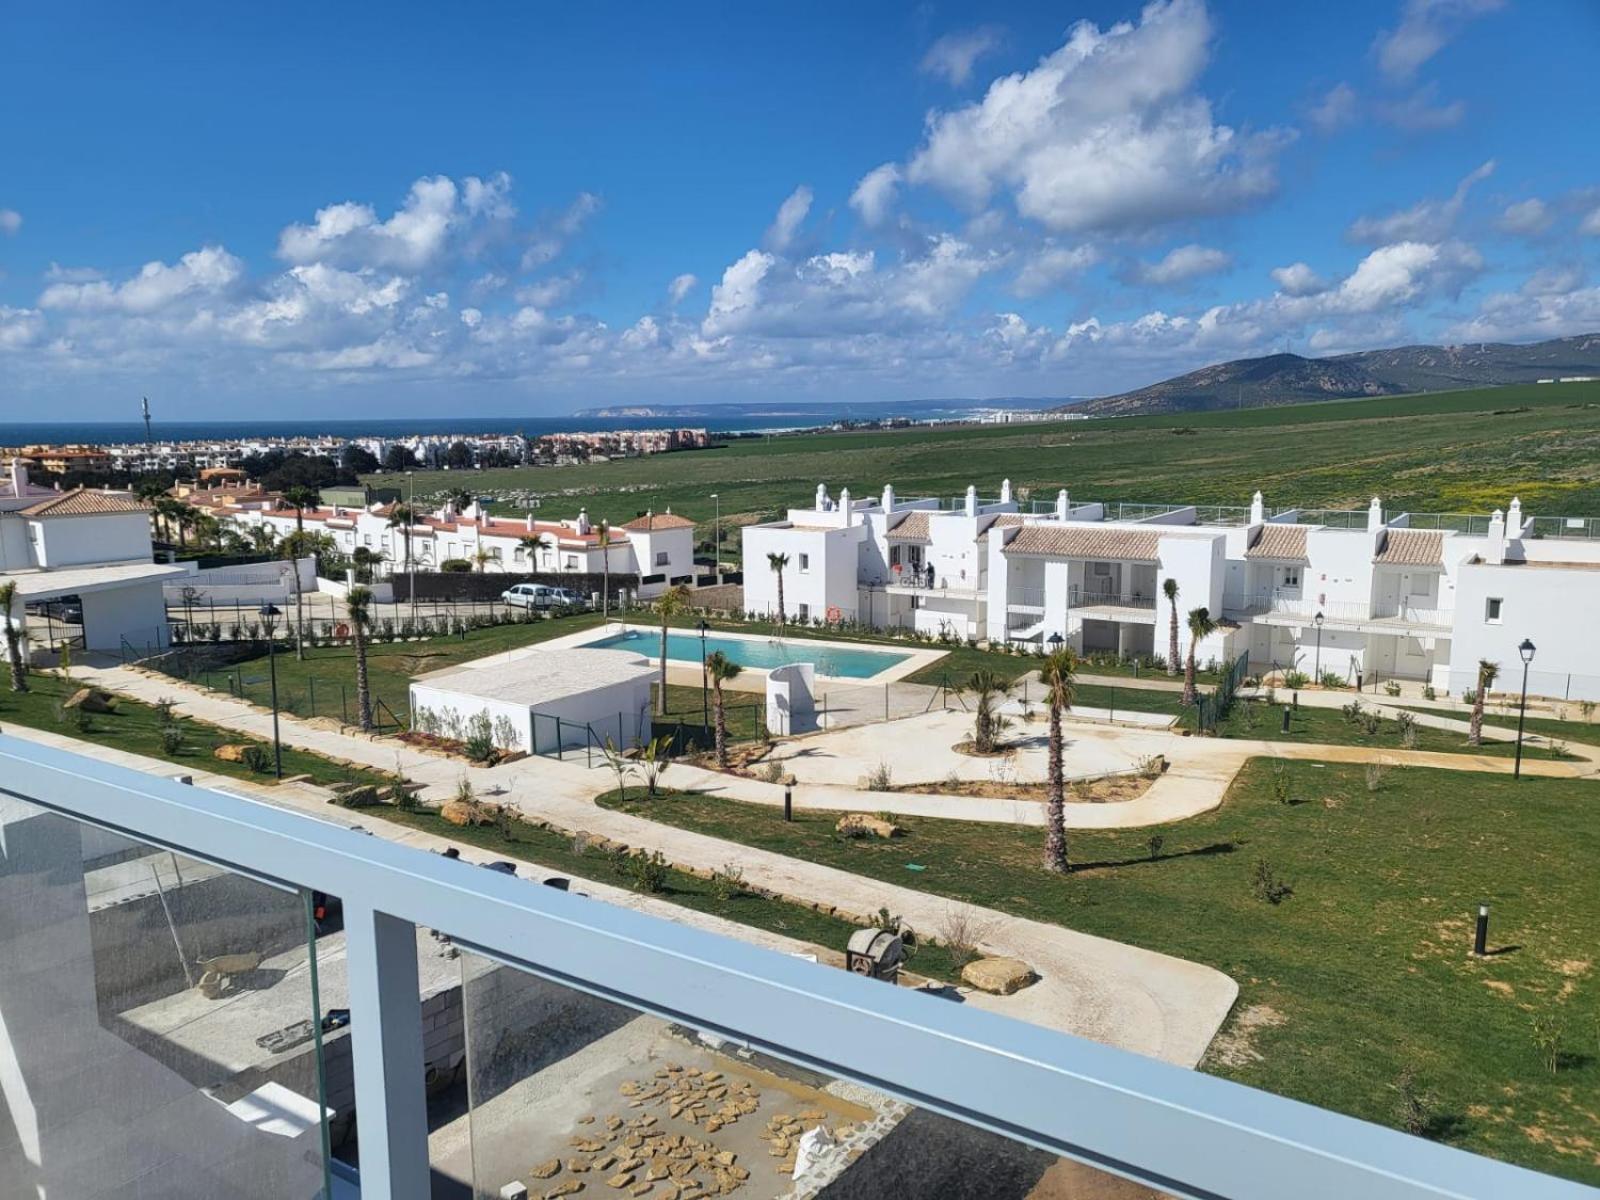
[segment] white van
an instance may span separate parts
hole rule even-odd
[[[516,585],[501,593],[501,599],[510,606],[534,609],[543,609],[583,603],[583,598],[567,589],[546,585],[525,583]]]

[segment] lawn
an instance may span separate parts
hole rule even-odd
[[[264,783],[273,781],[272,773],[256,774],[245,765],[216,759],[212,753],[219,745],[248,743],[248,737],[185,717],[175,718],[185,737],[178,753],[167,755],[162,744],[160,715],[154,707],[124,696],[118,697],[114,713],[88,715],[86,728],[57,716],[57,707],[77,690],[79,685],[66,683],[53,673],[30,673],[28,693],[0,692],[0,726],[13,722],[78,739],[91,744],[171,762],[175,773],[206,771]],[[282,756],[284,776],[306,775],[321,785],[347,781],[381,782],[375,772],[342,766],[320,756],[284,747]]]
[[[1550,718],[1528,717],[1525,724],[1525,732],[1558,741],[1600,744],[1600,723],[1593,722],[1565,721]],[[1504,729],[1516,730],[1518,724],[1516,714],[1485,712],[1483,720],[1484,725]],[[1464,721],[1470,720],[1470,712],[1450,712],[1445,715]],[[1439,710],[1419,707],[1399,706],[1420,712],[1439,712]]]
[[[1089,420],[1053,424],[845,432],[737,440],[719,449],[655,455],[599,464],[475,472],[470,485],[481,494],[501,497],[510,511],[525,511],[520,492],[544,498],[544,509],[569,516],[585,505],[594,520],[628,521],[648,508],[672,510],[701,522],[700,536],[708,537],[719,494],[726,556],[738,556],[736,525],[809,503],[818,482],[870,496],[891,481],[901,495],[957,496],[971,483],[990,496],[1006,476],[1036,500],[1050,500],[1064,486],[1076,501],[1112,500],[1244,505],[1259,487],[1270,504],[1362,508],[1375,493],[1395,510],[1487,513],[1518,493],[1529,511],[1541,514],[1600,512],[1600,383],[1492,389],[1211,413]],[[418,472],[418,497],[462,484],[460,473]],[[382,486],[405,486],[404,476],[377,475],[367,481]]]
[[[493,826],[459,827],[444,822],[436,812],[423,809],[406,811],[389,806],[363,809],[364,813],[497,854],[528,859],[576,877],[636,887],[609,855],[598,849],[581,850],[572,835],[512,819],[509,839]],[[857,926],[840,918],[822,914],[804,906],[743,892],[726,899],[720,898],[710,881],[668,868],[659,898],[684,907],[841,952]],[[932,944],[919,947],[911,966],[919,974],[948,982],[958,979],[960,968],[946,948]]]
[[[1061,878],[1041,870],[1042,831],[900,816],[908,836],[890,841],[843,839],[833,829],[837,814],[802,811],[787,825],[768,807],[687,794],[623,808],[671,824],[1209,964],[1240,982],[1241,999],[1203,1069],[1267,1090],[1374,1121],[1397,1124],[1400,1100],[1395,1084],[1408,1069],[1428,1096],[1431,1132],[1454,1145],[1599,1184],[1600,986],[1594,963],[1600,899],[1591,871],[1600,849],[1600,812],[1593,783],[1396,768],[1370,793],[1363,768],[1303,763],[1292,767],[1289,805],[1274,800],[1275,767],[1253,759],[1217,811],[1165,829],[1153,855],[1149,830],[1072,834],[1073,874]],[[1530,1024],[1536,1015],[1564,1026],[1561,1069],[1553,1074],[1542,1064]],[[1493,905],[1489,958],[1471,957],[1472,915],[1483,898]],[[1254,897],[1251,877],[1261,862],[1294,891],[1278,905]]]
[[[1399,724],[1391,718],[1383,717],[1376,732],[1370,734],[1362,722],[1348,720],[1340,710],[1308,707],[1291,708],[1289,733],[1282,732],[1282,703],[1240,700],[1218,727],[1218,737],[1260,739],[1307,744],[1351,745],[1383,750],[1413,749],[1423,751],[1471,754],[1494,757],[1511,757],[1516,750],[1513,742],[1486,740],[1476,747],[1468,743],[1466,732],[1455,732],[1419,725],[1415,727],[1415,745],[1405,746]],[[1553,754],[1549,748],[1524,746],[1524,758],[1572,757]]]
[[[701,688],[692,686],[669,685],[667,691],[667,714],[664,722],[660,717],[655,718],[656,733],[663,733],[667,722],[682,723],[692,733],[713,729],[715,710],[711,704],[712,694],[708,692],[703,703]],[[760,738],[764,730],[764,700],[760,694],[725,690],[725,708],[729,742],[744,742]]]

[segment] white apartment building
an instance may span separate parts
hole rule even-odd
[[[831,499],[821,485],[813,507],[743,531],[746,610],[776,614],[778,577],[768,556],[787,555],[782,571],[786,615],[792,620],[850,620],[962,638],[1049,645],[1056,636],[1082,653],[1167,654],[1171,613],[1162,584],[1177,581],[1180,656],[1189,652],[1188,611],[1204,605],[1220,626],[1196,648],[1197,659],[1227,661],[1247,652],[1252,669],[1422,680],[1457,694],[1474,686],[1480,658],[1500,663],[1502,688],[1520,684],[1520,643],[1531,638],[1536,647],[1529,688],[1540,695],[1600,700],[1600,640],[1590,636],[1587,615],[1600,604],[1600,520],[1525,517],[1518,500],[1488,516],[1387,513],[1376,496],[1365,511],[1267,510],[1259,491],[1247,508],[1072,503],[1063,489],[1049,508],[1036,502],[1025,512],[1006,481],[997,500],[980,500],[972,487],[961,501],[899,500],[889,487],[875,500]]]
[[[409,537],[411,561],[418,570],[432,571],[451,560],[464,560],[489,573],[538,574],[639,574],[639,595],[649,598],[676,584],[694,583],[694,522],[670,512],[650,513],[609,530],[609,545],[601,546],[601,531],[582,510],[575,519],[556,521],[491,516],[475,504],[458,513],[448,507],[422,514],[409,526],[391,524],[397,505],[374,505],[369,508],[319,507],[301,513],[274,500],[264,504],[220,504],[207,510],[243,529],[264,524],[280,537],[293,533],[301,519],[308,530],[326,533],[340,552],[351,556],[358,548],[373,552],[391,573],[405,569]]]

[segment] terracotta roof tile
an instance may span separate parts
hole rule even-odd
[[[1245,552],[1246,559],[1261,559],[1307,563],[1307,528],[1300,526],[1268,523],[1262,526],[1255,541]]]
[[[928,511],[915,510],[905,514],[898,524],[888,531],[886,537],[890,541],[913,542],[926,542],[931,540]]]
[[[131,513],[148,513],[148,505],[129,497],[83,488],[78,488],[47,499],[22,510],[22,515],[30,517],[51,517]]]
[[[1409,566],[1442,566],[1443,533],[1436,531],[1402,529],[1390,529],[1386,534],[1384,545],[1373,561],[1378,564]]]
[[[646,532],[686,528],[692,528],[696,525],[693,520],[667,512],[651,515],[641,516],[623,525],[623,529],[628,530]]]
[[[1093,559],[1117,559],[1158,563],[1159,533],[1141,530],[1102,528],[1092,525],[1074,526],[1051,522],[1024,524],[1003,550],[1004,554]]]

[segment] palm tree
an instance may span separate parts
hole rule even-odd
[[[26,662],[22,652],[22,644],[25,637],[25,616],[12,617],[12,608],[16,600],[17,584],[15,580],[7,580],[0,584],[0,621],[4,621],[4,637],[9,668],[11,690],[19,693],[28,691]]]
[[[1474,698],[1470,721],[1469,744],[1482,745],[1482,726],[1486,694],[1498,676],[1500,664],[1487,660],[1479,660],[1477,686]]]
[[[189,504],[180,500],[173,500],[172,505],[172,515],[177,524],[180,550],[187,547],[186,535],[188,530],[194,526],[200,514],[196,508]]]
[[[258,554],[269,554],[273,552],[277,540],[276,533],[270,525],[260,524],[251,527],[247,535],[252,549]]]
[[[391,510],[387,523],[387,528],[400,530],[404,543],[404,570],[409,574],[412,557],[412,528],[416,520],[416,510],[405,504],[396,504]]]
[[[608,521],[602,520],[597,531],[597,544],[600,550],[603,580],[602,593],[602,609],[603,621],[609,620],[609,550],[611,542],[611,536]]]
[[[374,726],[367,658],[366,632],[371,620],[370,606],[373,599],[372,590],[364,586],[357,586],[350,589],[346,599],[346,605],[352,629],[353,643],[355,651],[356,682],[358,697],[358,719],[360,728],[365,732],[370,731]]]
[[[475,502],[475,498],[470,491],[460,486],[449,490],[446,494],[446,500],[452,511],[458,515],[462,513]]]
[[[778,603],[777,622],[780,629],[786,624],[785,611],[783,577],[782,573],[789,563],[789,556],[784,553],[771,552],[767,556],[769,567],[777,577],[777,589]]]
[[[1217,623],[1211,618],[1207,607],[1202,606],[1191,610],[1188,615],[1188,625],[1190,640],[1185,666],[1185,674],[1182,701],[1183,705],[1194,705],[1197,699],[1196,682],[1196,646],[1218,628]]]
[[[284,502],[295,510],[297,533],[304,534],[304,510],[317,508],[320,503],[320,496],[316,489],[303,485],[298,485],[286,489],[283,494]]]
[[[727,657],[723,651],[717,650],[708,655],[705,662],[707,675],[712,685],[716,760],[719,768],[726,770],[728,766],[726,718],[723,684],[737,677],[742,671],[742,666]]]
[[[473,560],[480,574],[485,573],[487,564],[493,557],[489,551],[481,547],[473,554]]]
[[[1170,606],[1169,639],[1169,652],[1167,658],[1167,676],[1176,676],[1179,670],[1179,626],[1177,604],[1179,585],[1175,579],[1168,577],[1163,584],[1163,593]]]
[[[1061,725],[1062,712],[1071,705],[1075,690],[1076,656],[1070,648],[1062,647],[1047,655],[1040,670],[1040,678],[1048,696],[1047,821],[1048,827],[1044,866],[1050,871],[1064,874],[1070,870],[1064,815],[1064,761]]]
[[[667,661],[669,621],[687,610],[689,601],[689,589],[683,585],[675,585],[658,597],[654,605],[661,620],[659,682],[657,701],[657,714],[665,717],[667,710]]]
[[[973,749],[980,754],[991,753],[996,748],[998,736],[1006,722],[994,712],[1000,698],[1010,695],[1013,686],[1012,681],[1000,678],[990,668],[981,668],[974,671],[961,687],[960,691],[971,692],[976,697],[973,738]]]

